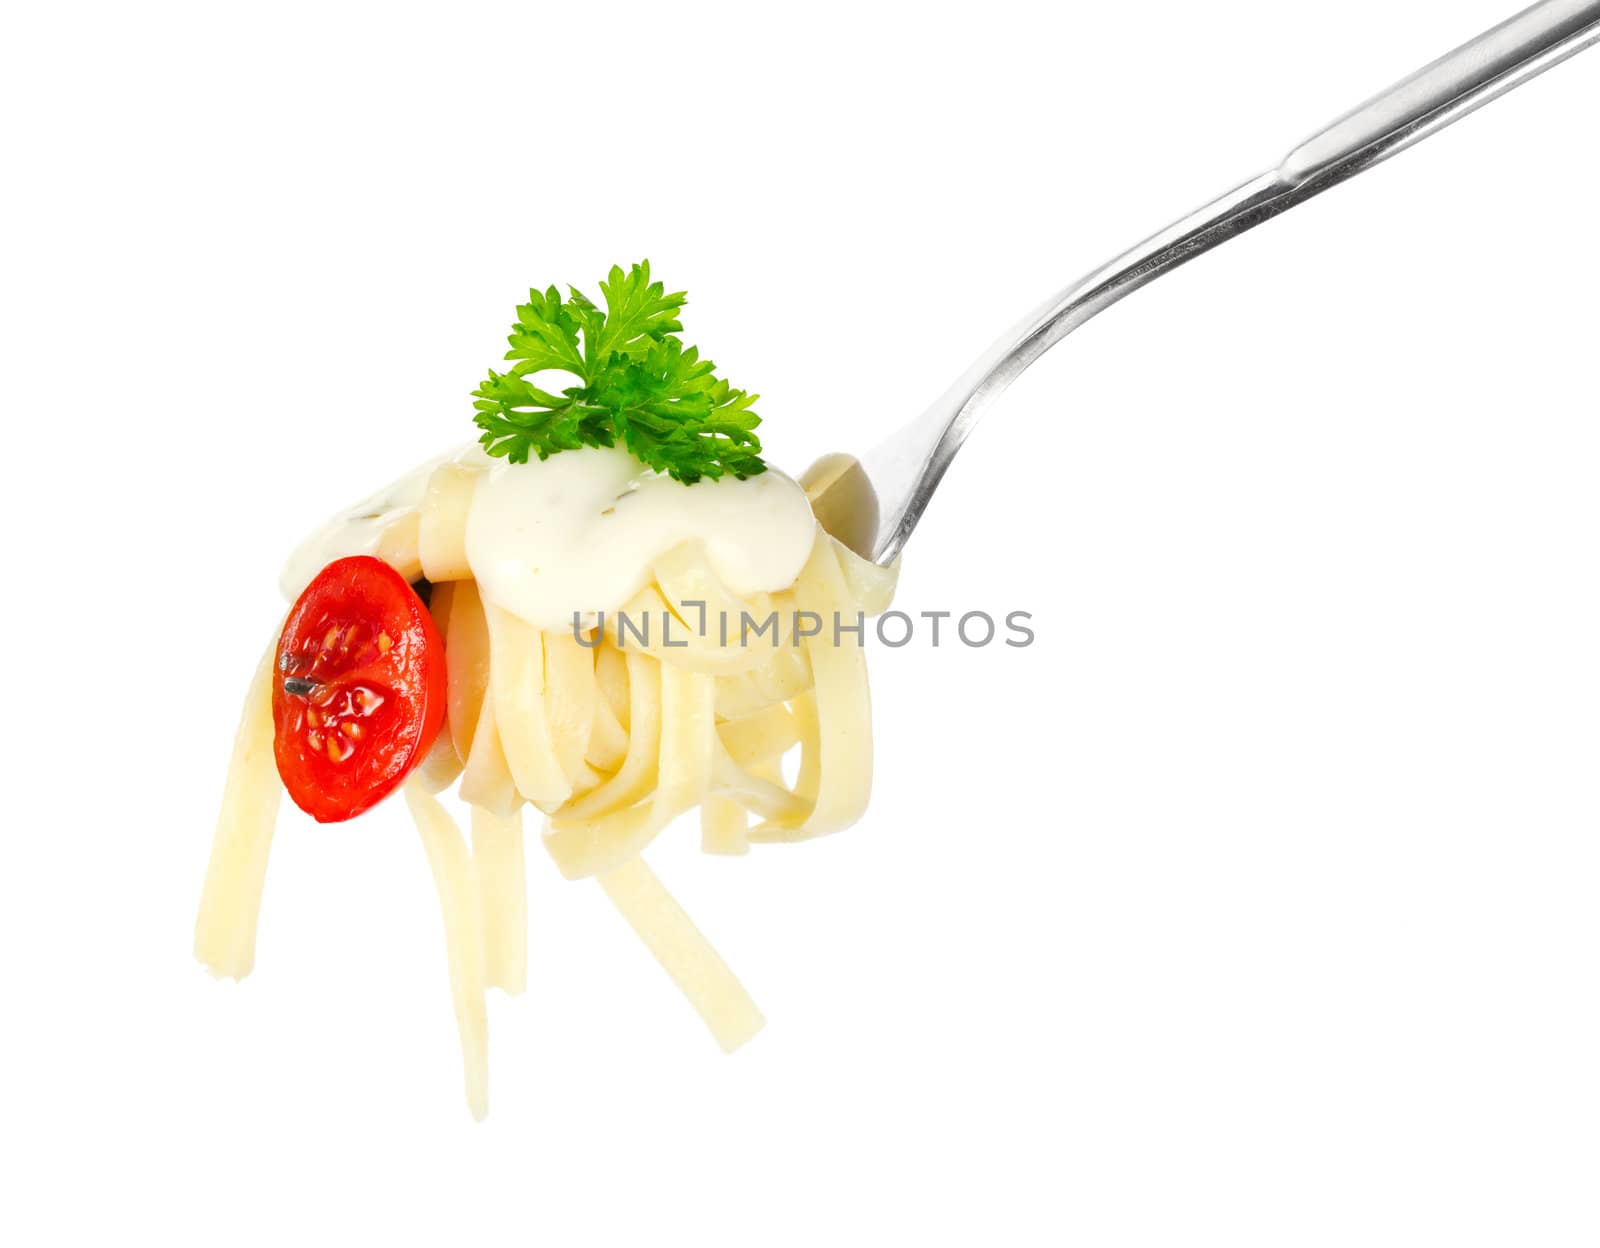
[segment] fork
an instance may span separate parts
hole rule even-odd
[[[1275,168],[1252,178],[1123,253],[1046,302],[999,339],[925,413],[858,461],[840,454],[817,461],[803,479],[822,526],[856,552],[886,567],[895,560],[922,516],[948,466],[983,412],[1024,370],[1069,333],[1128,294],[1183,263],[1390,157],[1600,40],[1600,0],[1541,0],[1350,111],[1294,148]]]

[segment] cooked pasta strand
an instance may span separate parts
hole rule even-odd
[[[459,793],[463,800],[504,817],[514,812],[521,800],[509,770],[502,747],[492,698],[485,698],[482,704],[472,746],[459,787]]]
[[[595,705],[599,699],[592,652],[581,645],[571,632],[545,632],[546,704],[554,752],[566,776],[570,789],[577,790],[586,776],[586,758],[595,722]]]
[[[423,574],[418,546],[420,521],[417,513],[412,513],[394,522],[381,534],[376,552],[377,557],[387,563],[409,581],[417,581]]]
[[[522,797],[546,808],[554,808],[571,796],[572,785],[557,753],[547,697],[545,633],[498,607],[486,607],[490,644],[490,686],[501,743],[510,772]]]
[[[277,638],[275,634],[251,681],[236,734],[195,927],[194,955],[215,976],[243,979],[253,968],[258,918],[268,860],[282,790],[273,755],[273,721],[271,701]]]
[[[595,699],[594,714],[588,749],[585,755],[586,761],[599,770],[609,773],[614,772],[622,763],[627,754],[629,742],[628,731],[616,716],[609,696],[602,691]]]
[[[421,838],[438,893],[446,937],[449,978],[463,1056],[465,1092],[473,1117],[482,1121],[488,1109],[488,1046],[483,929],[474,865],[456,823],[414,776],[404,787],[406,801]]]
[[[661,745],[652,800],[591,819],[553,820],[544,845],[565,875],[576,878],[609,870],[641,851],[672,819],[699,803],[709,788],[713,764],[714,682],[709,675],[660,664],[661,708]]]
[[[598,877],[599,884],[701,1017],[724,1052],[731,1053],[755,1035],[764,1024],[764,1018],[739,981],[646,864],[637,855]]]
[[[579,821],[631,806],[644,798],[655,784],[659,767],[661,702],[659,666],[643,656],[628,656],[631,732],[626,756],[620,768],[612,778],[591,792],[575,799],[561,812],[556,821]]]
[[[745,806],[733,798],[716,794],[708,794],[701,806],[702,851],[709,854],[733,856],[749,853],[748,816]]]
[[[489,634],[481,600],[475,581],[459,581],[439,588],[449,590],[446,656],[447,680],[447,718],[453,742],[464,766],[469,758],[488,689],[490,665]]]
[[[624,732],[629,728],[630,701],[628,688],[629,672],[625,655],[602,637],[595,651],[595,663],[597,684],[611,712]]]
[[[651,583],[642,589],[618,612],[606,619],[606,636],[608,643],[625,653],[643,651],[666,665],[716,674],[738,672],[749,665],[748,653],[739,647],[720,645],[716,634],[717,616],[709,616],[710,638],[699,635],[699,609],[687,609],[688,620],[683,619],[663,595],[659,587]]]
[[[430,793],[440,793],[456,781],[464,770],[450,737],[448,724],[442,726],[439,734],[430,750],[418,768],[416,774]]]
[[[527,940],[527,911],[523,827],[520,809],[509,816],[501,816],[479,807],[473,807],[471,823],[473,860],[481,907],[486,987],[498,987],[513,996],[526,988]]]
[[[814,683],[811,695],[816,713],[816,786],[814,806],[801,830],[809,837],[837,831],[855,822],[865,810],[871,789],[872,755],[869,700],[864,649],[856,641],[828,635],[833,622],[855,614],[840,565],[835,542],[818,541],[796,584],[799,607],[823,620],[823,634],[805,641]]]
[[[466,522],[473,494],[483,470],[456,463],[446,463],[439,466],[430,476],[420,510],[417,540],[419,569],[432,583],[467,580],[472,575],[466,552]]]
[[[781,755],[798,743],[799,736],[794,717],[784,703],[775,703],[748,715],[719,724],[718,731],[721,741],[734,761],[741,767],[748,767],[765,759]]]
[[[739,767],[724,750],[717,758],[712,793],[735,800],[751,813],[761,816],[772,825],[794,828],[802,825],[812,808],[811,801],[786,787],[782,780],[780,760],[776,758],[748,769]]]

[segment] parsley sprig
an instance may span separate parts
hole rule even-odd
[[[528,304],[519,306],[505,358],[516,362],[506,374],[492,370],[474,392],[475,422],[483,431],[480,441],[489,454],[517,463],[587,446],[611,447],[619,441],[641,462],[686,484],[728,473],[743,479],[766,471],[754,430],[761,420],[752,408],[757,398],[715,376],[713,361],[701,359],[697,348],[681,343],[679,313],[686,301],[684,292],[666,293],[662,282],[652,282],[647,259],[625,272],[615,265],[600,286],[603,309],[573,287],[564,301],[555,287],[530,291]],[[554,394],[533,385],[529,375],[553,370],[570,374],[579,382]]]

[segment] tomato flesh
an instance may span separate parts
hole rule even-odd
[[[423,759],[442,727],[446,704],[446,669],[443,643],[426,606],[399,572],[375,557],[355,556],[332,562],[314,578],[291,609],[277,649],[278,678],[273,691],[274,751],[278,771],[293,801],[320,822],[338,822],[358,815],[390,794]]]

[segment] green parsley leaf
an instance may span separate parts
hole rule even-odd
[[[651,282],[648,260],[625,272],[615,265],[600,286],[604,310],[573,287],[564,301],[555,287],[530,291],[528,303],[518,307],[505,358],[514,362],[509,374],[492,371],[474,392],[475,421],[488,454],[519,463],[586,446],[611,447],[619,441],[641,462],[686,484],[731,474],[742,479],[766,471],[755,430],[761,419],[752,408],[758,398],[715,376],[713,363],[681,342],[678,314],[687,299],[683,292],[667,293],[662,282]],[[564,371],[577,381],[556,395],[531,384],[529,374]]]
[[[606,306],[605,318],[598,328],[593,348],[595,360],[605,361],[615,352],[629,354],[649,345],[644,340],[659,341],[665,336],[683,330],[675,315],[687,300],[685,292],[665,294],[663,282],[650,283],[649,264],[647,260],[635,265],[626,276],[620,267],[614,265],[600,287]]]
[[[511,348],[505,358],[518,361],[512,372],[519,376],[530,372],[553,369],[581,373],[584,359],[578,343],[579,322],[563,305],[556,288],[552,285],[547,292],[530,291],[530,302],[517,308],[518,319],[509,337]]]

